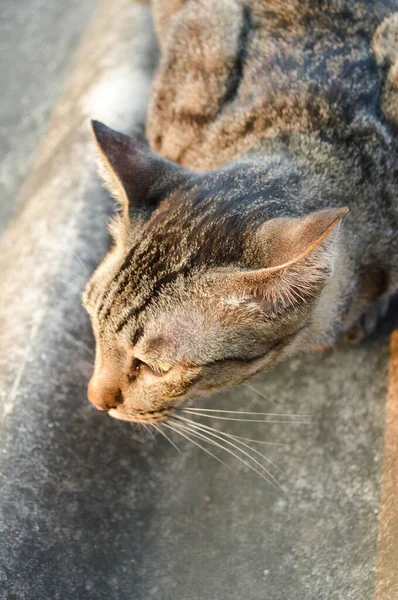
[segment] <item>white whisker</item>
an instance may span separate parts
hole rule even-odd
[[[254,392],[260,397],[268,401],[270,401],[274,403],[275,401],[271,399],[251,385],[244,381],[242,385],[246,387],[250,390]]]
[[[176,449],[181,455],[183,454],[179,447],[175,444],[171,438],[161,429],[161,427],[154,423],[151,424],[151,425]]]
[[[177,433],[198,447],[211,456],[220,463],[227,468],[230,469],[230,467],[223,461],[217,456],[210,451],[194,440],[193,440],[187,435],[183,433],[177,428],[172,427],[169,423],[164,423],[163,425],[168,428]]]
[[[195,423],[188,419],[181,417],[176,416],[175,418],[182,420],[189,423],[194,427],[203,430],[215,432],[211,434],[214,435],[220,434],[220,435],[233,440],[245,447],[249,449],[256,454],[264,459],[278,471],[282,473],[284,472],[271,460],[266,456],[257,450],[238,438],[232,434],[226,432],[218,431],[213,428],[203,424],[199,423]]]
[[[276,479],[272,476],[262,464],[239,448],[236,448],[244,454],[247,454],[252,461],[259,464],[262,470],[261,471],[251,464],[243,459],[242,457],[231,450],[209,438],[208,436],[198,432],[199,431],[193,431],[190,427],[186,427],[181,424],[175,424],[178,429],[182,428],[182,429],[190,431],[191,434],[204,440],[211,444],[215,445],[230,454],[249,468],[262,478],[273,487],[280,489],[280,485]],[[228,441],[222,438],[221,438],[223,442],[229,443]],[[275,484],[271,479],[275,480]],[[264,472],[270,476],[265,475]]]
[[[278,423],[302,424],[314,424],[314,421],[294,420],[287,420],[285,419],[281,420],[259,419],[250,419],[241,418],[229,417],[214,415],[210,415],[202,412],[190,411],[185,410],[187,409],[182,409],[181,412],[186,412],[193,415],[216,419],[241,422],[264,423],[274,424]],[[291,415],[281,415],[277,414],[274,416],[283,416],[287,417]]]
[[[269,442],[267,441],[243,437],[235,434],[229,434],[236,439],[243,440],[247,442],[250,442],[260,444],[275,446],[286,447],[290,446],[290,444],[286,443]]]
[[[79,291],[79,290],[82,286],[82,282],[80,282],[77,280],[73,280],[69,281],[64,279],[59,278],[55,281],[58,282],[60,282],[66,285],[70,289],[73,291]]]
[[[89,273],[88,268],[86,266],[75,252],[72,253],[79,262],[87,274]]]
[[[154,435],[151,429],[150,428],[151,423],[142,423],[145,429],[150,435],[155,442],[156,444],[156,440]]]
[[[226,413],[234,414],[253,415],[267,416],[290,417],[301,417],[312,418],[312,415],[308,414],[302,414],[280,413],[254,412],[250,411],[226,410],[217,409],[201,408],[189,407],[185,407],[185,408],[181,410],[188,411],[199,411],[203,412]]]
[[[274,476],[264,465],[251,455],[240,447],[231,441],[225,436],[219,435],[208,430],[203,430],[202,428],[201,432],[205,431],[206,434],[216,438],[227,444],[250,459],[252,461],[258,465],[266,474],[269,477],[274,481],[276,485],[280,488],[280,485],[278,481]],[[237,440],[234,440],[259,455],[264,459],[268,461],[271,465],[279,471],[281,471],[272,461],[257,451],[246,444]],[[183,420],[190,422],[189,428],[192,433],[191,425],[196,429],[201,429],[200,426],[197,426],[187,419]],[[184,428],[181,424],[180,426]]]

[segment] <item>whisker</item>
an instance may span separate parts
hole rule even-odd
[[[232,439],[243,446],[249,449],[256,454],[264,459],[278,471],[283,473],[282,469],[279,468],[273,461],[263,454],[257,450],[246,443],[237,438],[232,434],[225,432],[218,431],[213,428],[203,424],[199,423],[194,423],[188,419],[181,417],[176,416],[177,419],[180,419],[190,423],[193,427],[208,431],[213,431],[212,435],[215,435],[219,434],[224,437]]]
[[[246,382],[243,382],[242,385],[254,392],[260,397],[268,401],[270,401],[274,403],[275,401],[271,399],[251,385]]]
[[[216,460],[219,462],[228,469],[230,470],[230,467],[223,461],[221,459],[206,448],[194,440],[193,440],[187,435],[183,433],[177,428],[172,427],[169,423],[163,423],[164,426],[167,427],[173,431],[177,433],[198,447],[211,456]],[[217,444],[212,444],[215,445]]]
[[[310,418],[314,415],[308,414],[277,413],[257,412],[248,411],[228,410],[214,409],[204,408],[186,407],[180,410],[189,411],[198,411],[204,412],[227,413],[233,414],[254,415],[271,416],[286,417],[305,417]]]
[[[175,425],[179,428],[177,429],[183,428],[182,429],[190,431],[191,434],[204,440],[211,444],[215,445],[230,454],[253,471],[262,478],[269,484],[273,487],[277,489],[281,489],[280,485],[276,479],[270,474],[264,466],[255,459],[239,448],[237,449],[244,454],[248,455],[251,460],[259,464],[262,470],[261,471],[251,464],[243,459],[242,457],[231,450],[209,438],[208,436],[198,432],[199,431],[192,431],[192,429],[181,424]],[[229,443],[228,441],[221,438],[223,442]],[[275,480],[275,484],[271,479]],[[264,472],[270,476],[265,475]]]
[[[160,426],[159,427],[156,423],[152,423],[152,425],[169,443],[182,455],[183,455],[182,451],[180,449],[166,433],[162,430]]]
[[[70,289],[73,291],[79,291],[82,286],[82,282],[80,282],[77,280],[70,280],[70,281],[63,279],[59,278],[55,281],[58,282],[60,282],[64,284]]]
[[[82,266],[85,271],[88,275],[89,272],[88,269],[81,259],[80,260],[79,256],[74,252],[72,253]]]
[[[182,428],[185,432],[189,431],[191,435],[198,437],[204,440],[208,443],[219,448],[228,453],[239,460],[240,460],[246,465],[252,468],[250,464],[245,462],[241,457],[233,452],[229,449],[207,436],[205,432],[195,431],[188,426],[178,423],[173,423],[177,429],[174,429],[174,431],[178,431],[182,436],[180,429]],[[225,463],[223,461],[219,461],[230,470],[231,470],[229,466]],[[262,476],[264,475],[260,472],[257,473]]]
[[[260,462],[240,447],[235,444],[225,437],[223,437],[205,429],[206,434],[221,440],[222,441],[232,447],[246,456],[255,463],[274,481],[276,485],[280,488],[280,484],[273,474]],[[239,441],[240,444],[248,448],[252,451],[259,455],[264,459],[268,461],[274,468],[281,472],[281,468],[280,470],[272,461],[257,451],[246,444]],[[194,424],[188,420],[184,419],[190,423],[189,429],[192,431],[191,426],[192,426],[196,429],[200,429],[200,427],[196,427],[197,424]],[[182,424],[181,427],[185,427]]]
[[[156,442],[155,443],[157,442],[155,437],[150,427],[151,424],[149,423],[142,423],[142,424],[147,432],[151,435],[152,439]]]
[[[261,464],[262,470],[261,471],[251,464],[245,460],[240,456],[228,448],[211,439],[207,436],[197,431],[193,431],[183,425],[177,426],[189,431],[191,434],[204,440],[208,443],[220,448],[238,460],[247,467],[253,471],[263,479],[270,485],[274,488],[282,489],[281,488],[277,480],[275,485],[271,479],[265,475],[263,471],[267,474],[267,470]],[[251,456],[250,458],[256,462]]]
[[[234,434],[228,434],[230,435],[236,439],[243,440],[249,442],[260,444],[276,446],[284,447],[288,447],[291,445],[288,443],[284,443],[270,442],[262,440],[253,439],[244,437]]]
[[[292,444],[287,443],[283,443],[271,442],[268,441],[249,438],[237,435],[238,434],[233,434],[229,432],[228,435],[229,435],[236,439],[254,443],[267,445],[283,447],[288,447]],[[197,422],[195,422],[195,424],[200,424]],[[179,417],[176,414],[175,417]],[[213,429],[218,432],[219,431],[212,428]],[[227,432],[221,432],[225,434]]]
[[[313,425],[314,423],[313,421],[285,420],[253,419],[249,418],[249,419],[230,417],[211,415],[205,413],[193,411],[188,411],[185,409],[181,409],[181,412],[186,412],[193,415],[216,419],[232,421],[244,422],[261,423],[265,423],[274,424],[279,423],[302,424],[306,424]],[[289,415],[281,415],[277,414],[274,416],[291,416]]]
[[[144,431],[141,427],[137,427],[137,423],[133,422],[127,422],[120,420],[116,419],[112,419],[112,423],[114,422],[116,423],[118,427],[123,428],[127,425],[128,426],[130,426],[132,430],[134,435],[134,439],[140,443],[141,444],[146,444],[148,440],[147,441],[146,431]]]

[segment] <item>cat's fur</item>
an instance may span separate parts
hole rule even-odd
[[[115,245],[91,279],[83,300],[91,316],[97,344],[95,371],[89,387],[89,398],[100,408],[121,419],[147,421],[165,418],[173,408],[191,398],[237,383],[289,355],[333,343],[342,331],[357,331],[360,318],[371,305],[387,297],[398,287],[398,157],[396,133],[398,125],[398,17],[392,13],[398,2],[354,0],[319,1],[291,0],[157,0],[152,4],[162,55],[150,102],[146,136],[156,153],[138,141],[94,122],[94,131],[101,155],[105,179],[122,206],[121,214],[112,225]]]

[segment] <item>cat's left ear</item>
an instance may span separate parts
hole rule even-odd
[[[265,223],[256,233],[250,243],[249,253],[254,263],[264,264],[264,268],[240,271],[229,277],[224,286],[229,304],[243,305],[246,301],[251,304],[255,302],[269,312],[277,313],[291,307],[302,307],[313,302],[330,279],[333,272],[335,253],[335,242],[341,221],[348,211],[348,207],[317,211],[303,218],[276,218]]]
[[[100,172],[109,190],[115,198],[130,215],[136,211],[141,212],[147,212],[152,210],[171,192],[194,176],[193,174],[178,165],[163,158],[137,139],[114,130],[97,121],[92,121],[92,128],[99,151],[100,157]]]

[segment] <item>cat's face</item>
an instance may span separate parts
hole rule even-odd
[[[273,365],[284,356],[300,331],[306,327],[318,298],[332,271],[334,233],[346,209],[325,210],[299,219],[278,216],[278,200],[286,191],[282,182],[260,177],[250,165],[199,175],[188,172],[156,155],[141,143],[94,122],[94,130],[102,158],[105,178],[122,205],[122,211],[112,226],[115,245],[88,283],[83,300],[91,318],[96,341],[95,370],[89,385],[89,399],[100,409],[119,419],[142,422],[161,420],[186,401],[238,383]]]

